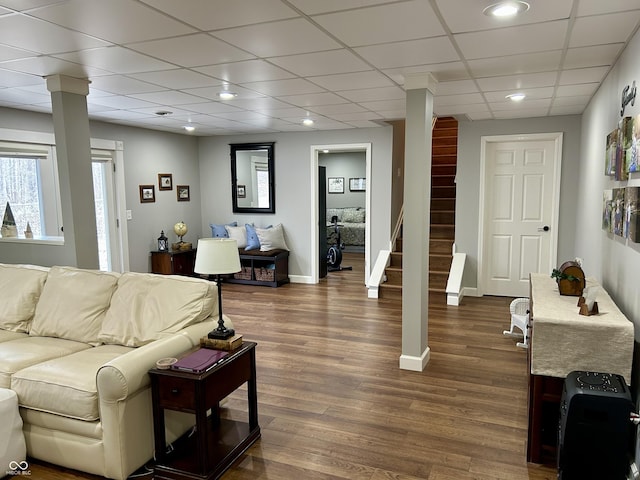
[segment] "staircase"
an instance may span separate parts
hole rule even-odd
[[[444,294],[452,259],[452,248],[455,236],[455,181],[457,158],[457,144],[458,122],[454,117],[444,117],[437,119],[432,132],[432,162],[430,236],[429,255],[429,291]],[[400,235],[395,244],[390,259],[390,264],[385,270],[387,281],[380,285],[380,298],[401,298],[402,292],[402,239]]]

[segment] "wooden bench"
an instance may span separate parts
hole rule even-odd
[[[242,271],[226,279],[227,282],[234,283],[255,285],[277,287],[284,284],[289,283],[288,268],[288,262],[289,252],[286,250],[279,250],[261,251],[258,249],[247,251],[241,248],[239,252]]]

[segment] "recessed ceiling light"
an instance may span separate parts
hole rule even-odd
[[[524,93],[515,93],[513,94],[508,95],[504,98],[507,98],[515,102],[518,102],[523,100],[526,96]]]
[[[230,100],[238,96],[237,95],[237,94],[233,92],[225,90],[225,91],[220,92],[218,95],[221,100]]]
[[[314,120],[313,120],[310,118],[306,118],[302,120],[303,125],[308,126],[310,126],[314,124]]]
[[[190,132],[191,132],[195,131],[195,127],[191,125],[186,125],[183,127],[185,131]]]
[[[504,1],[489,6],[484,9],[483,12],[485,15],[498,17],[505,17],[514,16],[521,13],[526,12],[530,8],[529,4],[523,1]]]

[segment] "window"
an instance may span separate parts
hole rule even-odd
[[[34,237],[57,237],[62,235],[60,202],[57,187],[57,173],[53,149],[48,145],[22,143],[0,142],[0,211],[3,218],[7,201],[14,216],[19,237],[23,236],[28,222]]]

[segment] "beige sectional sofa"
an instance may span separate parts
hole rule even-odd
[[[159,358],[179,356],[198,345],[200,338],[215,327],[218,313],[216,284],[201,279],[138,273],[112,273],[66,267],[52,267],[0,264],[0,388],[9,388],[17,392],[28,456],[70,468],[115,479],[123,479],[150,460],[154,454],[151,392],[148,372]],[[168,441],[175,439],[193,425],[193,417],[177,412],[167,412],[166,419]]]

